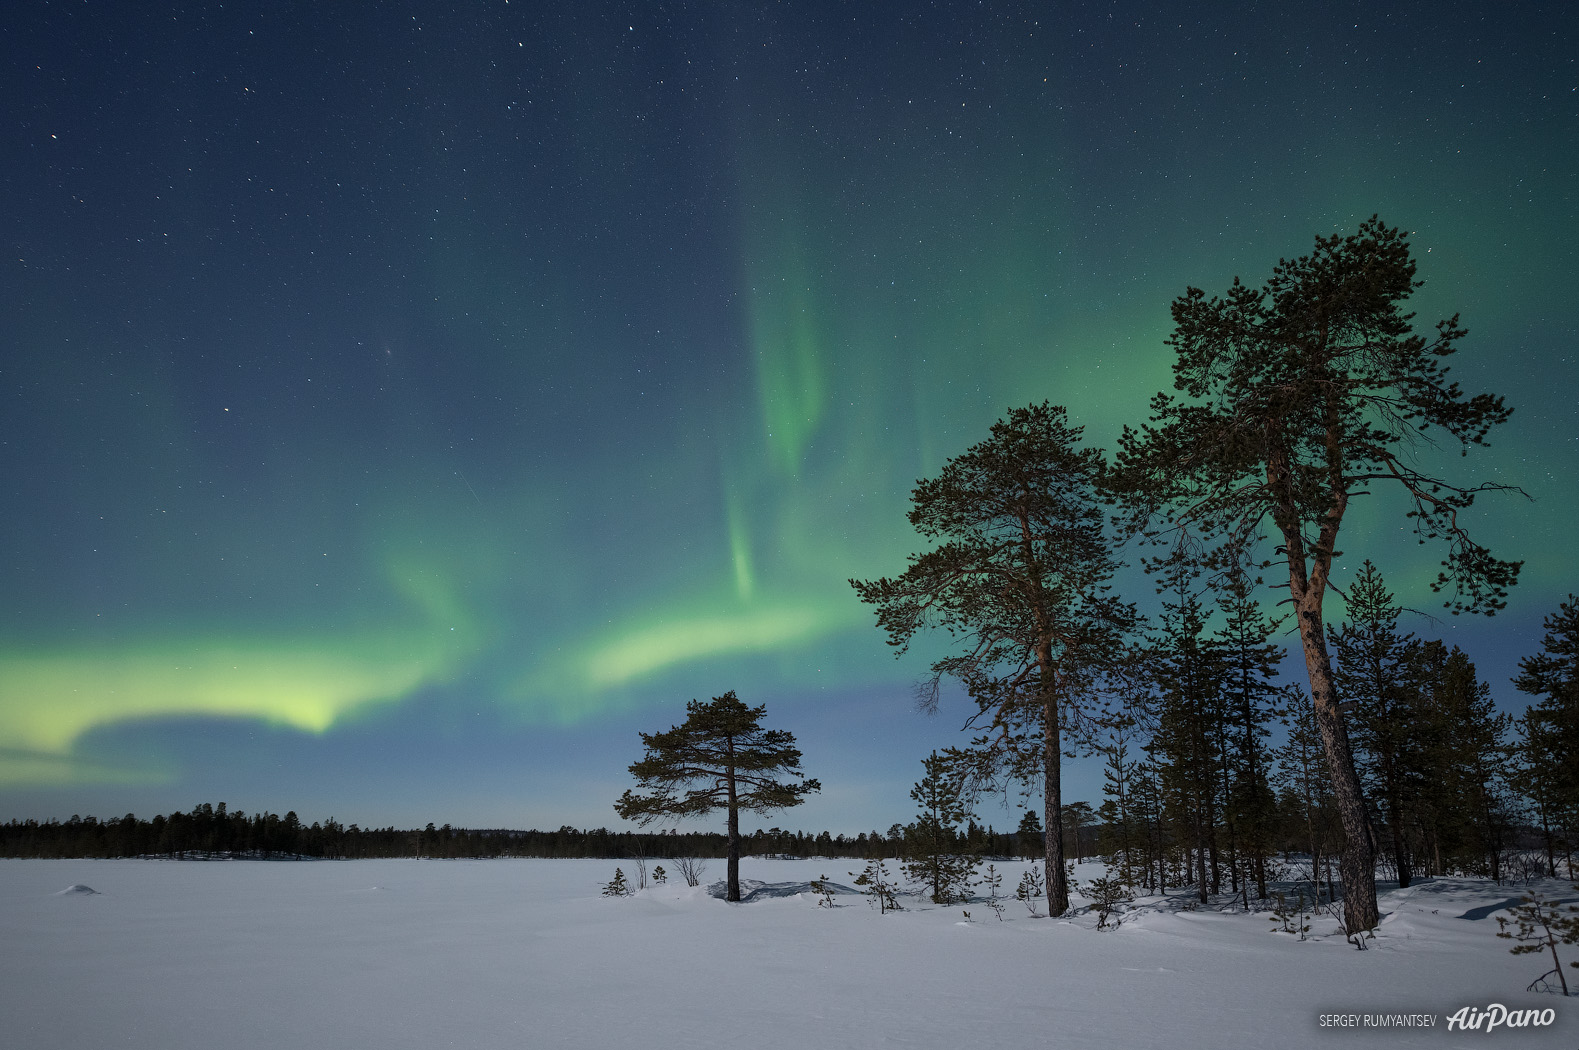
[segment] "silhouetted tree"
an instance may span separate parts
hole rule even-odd
[[[639,787],[653,793],[638,795],[627,789],[614,806],[619,816],[644,826],[657,819],[701,816],[721,807],[728,811],[727,901],[739,902],[740,811],[770,812],[799,805],[808,793],[821,790],[817,779],[780,781],[774,778],[782,773],[800,779],[800,754],[789,731],[763,729],[759,724],[766,707],[747,708],[731,691],[706,703],[690,701],[686,722],[663,733],[640,735],[647,754],[629,768]]]
[[[1015,410],[993,425],[990,437],[947,463],[937,477],[919,481],[912,494],[911,524],[937,547],[913,557],[902,576],[851,582],[863,601],[876,607],[878,624],[902,655],[919,631],[937,627],[965,640],[965,651],[936,661],[922,691],[922,704],[936,710],[942,679],[951,677],[964,684],[979,710],[966,725],[985,732],[972,744],[978,778],[1004,773],[1023,782],[1042,781],[1048,905],[1052,915],[1061,915],[1069,906],[1061,812],[1061,764],[1064,732],[1086,713],[1102,670],[1117,658],[1134,612],[1106,592],[1115,569],[1096,486],[1104,469],[1101,451],[1080,447],[1082,429],[1068,426],[1065,410],[1045,403]]]
[[[1517,689],[1538,699],[1525,715],[1520,750],[1520,784],[1535,803],[1547,830],[1549,861],[1555,869],[1550,830],[1553,826],[1570,832],[1579,811],[1579,596],[1569,595],[1556,612],[1545,618],[1541,653],[1520,660],[1520,673],[1513,682]],[[1571,875],[1572,836],[1564,834],[1563,843]]]
[[[1406,811],[1411,810],[1420,772],[1419,742],[1420,728],[1414,716],[1410,655],[1415,643],[1411,635],[1399,633],[1398,620],[1401,612],[1375,566],[1367,559],[1345,593],[1347,614],[1341,629],[1328,628],[1329,641],[1334,655],[1333,680],[1363,760],[1360,767],[1372,786],[1371,795],[1380,806],[1400,888],[1411,885],[1413,868],[1404,833]]]
[[[920,808],[915,822],[906,829],[904,870],[907,877],[928,887],[933,903],[945,905],[968,899],[969,886],[977,863],[975,858],[961,852],[958,824],[967,819],[967,810],[961,796],[961,785],[948,760],[935,751],[924,760],[924,777],[914,785],[910,795]]]
[[[1255,561],[1267,525],[1272,529],[1276,560],[1285,563],[1316,716],[1343,831],[1344,925],[1351,931],[1369,930],[1378,923],[1372,834],[1328,655],[1323,608],[1341,528],[1351,500],[1381,483],[1395,483],[1406,496],[1417,536],[1446,542],[1446,560],[1433,589],[1451,587],[1452,611],[1494,613],[1517,578],[1519,563],[1499,560],[1467,534],[1462,513],[1479,492],[1504,485],[1460,486],[1424,471],[1410,455],[1418,437],[1437,429],[1466,450],[1511,413],[1493,394],[1464,395],[1442,362],[1465,334],[1456,317],[1438,323],[1432,339],[1419,335],[1401,306],[1419,285],[1404,234],[1372,217],[1350,237],[1318,237],[1312,254],[1278,264],[1262,289],[1235,282],[1222,299],[1192,287],[1172,304],[1175,396],[1160,393],[1152,401],[1152,423],[1122,435],[1116,487],[1128,504],[1131,527],[1172,534],[1177,552],[1203,537],[1209,539],[1219,566]]]

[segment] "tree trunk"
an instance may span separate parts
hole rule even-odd
[[[1198,804],[1195,808],[1195,832],[1196,846],[1195,850],[1197,897],[1200,904],[1208,903],[1208,853],[1205,840],[1204,821],[1200,807]]]
[[[1056,917],[1065,913],[1069,905],[1068,885],[1065,870],[1065,851],[1061,799],[1061,751],[1056,700],[1049,698],[1044,701],[1044,815],[1046,882],[1049,917]]]
[[[1548,877],[1556,878],[1556,870],[1553,837],[1545,808],[1541,806],[1541,819],[1543,836],[1548,860]]]
[[[1306,662],[1316,722],[1321,735],[1336,806],[1344,834],[1339,870],[1344,886],[1344,921],[1346,932],[1355,933],[1373,929],[1380,923],[1375,884],[1375,843],[1350,743],[1338,704],[1329,654],[1326,647],[1317,588],[1326,584],[1324,578],[1303,587],[1304,580],[1295,579],[1299,629]]]
[[[732,759],[733,755],[732,740],[728,744],[730,762],[726,768],[726,777],[728,797],[726,901],[739,903],[740,899],[739,873],[740,843],[737,789]]]
[[[1398,798],[1399,789],[1390,783],[1389,788],[1388,813],[1389,828],[1398,880],[1399,888],[1406,888],[1412,883],[1412,869],[1407,856],[1402,827],[1402,805]],[[1389,781],[1395,779],[1390,773]]]

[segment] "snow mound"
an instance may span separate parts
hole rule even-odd
[[[55,896],[94,895],[98,895],[99,892],[84,884],[75,884],[57,892]]]
[[[741,903],[770,899],[792,897],[803,894],[810,896],[818,895],[809,882],[788,882],[770,883],[749,879],[740,879]],[[721,880],[708,886],[709,895],[718,899],[727,899],[727,881]],[[828,885],[834,894],[856,895],[860,892],[854,888],[835,883],[830,880]]]

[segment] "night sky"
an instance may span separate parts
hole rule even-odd
[[[896,660],[845,579],[896,574],[919,544],[904,517],[912,484],[979,439],[1008,407],[1051,399],[1104,448],[1170,382],[1169,303],[1191,284],[1216,293],[1376,214],[1410,232],[1425,285],[1413,301],[1426,327],[1457,311],[1470,332],[1453,372],[1467,390],[1503,393],[1516,412],[1486,451],[1418,448],[1421,460],[1466,481],[1504,481],[1529,491],[1476,505],[1477,537],[1526,566],[1506,612],[1493,619],[1413,616],[1406,627],[1465,647],[1506,708],[1523,709],[1507,679],[1579,576],[1573,524],[1579,516],[1579,17],[1569,3],[605,3],[159,4],[21,0],[0,20],[0,180],[5,238],[0,309],[0,818],[168,812],[205,801],[379,825],[621,826],[611,810],[647,732],[681,721],[685,702],[733,690],[797,736],[824,794],[769,824],[855,833],[913,817],[907,794],[928,749],[962,741],[963,700],[932,720],[912,711],[911,686],[937,647]],[[1440,552],[1416,547],[1390,497],[1378,493],[1346,528],[1342,578],[1371,556],[1406,607],[1441,612],[1427,587]],[[1097,799],[1098,777],[1075,767],[1065,797]],[[986,805],[983,820],[1012,827],[1019,812]]]

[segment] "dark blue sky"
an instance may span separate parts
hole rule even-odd
[[[1528,562],[1503,616],[1408,625],[1465,647],[1507,707],[1523,706],[1506,678],[1539,643],[1541,618],[1579,584],[1570,537],[1579,508],[1579,302],[1572,292],[1579,213],[1579,22],[1566,4],[533,4],[189,5],[19,2],[0,26],[0,177],[7,253],[0,284],[0,818],[183,810],[204,799],[372,824],[609,825],[638,737],[682,719],[684,701],[734,690],[797,735],[825,793],[782,822],[852,832],[907,819],[923,753],[959,740],[960,704],[930,722],[910,710],[925,652],[896,662],[845,581],[897,572],[917,543],[903,519],[910,485],[977,440],[1009,406],[1050,399],[1107,447],[1169,381],[1168,304],[1190,284],[1217,291],[1374,214],[1413,233],[1424,323],[1458,311],[1470,331],[1454,376],[1516,406],[1491,450],[1444,464],[1465,478],[1521,484],[1536,500],[1490,499],[1475,525],[1498,554]],[[1407,606],[1429,610],[1436,554],[1416,550],[1381,496],[1346,534],[1349,569],[1371,556]],[[1077,766],[1065,795],[1094,798],[1098,780]]]

